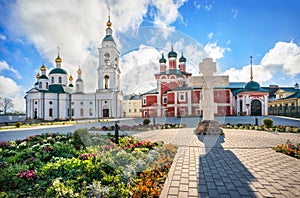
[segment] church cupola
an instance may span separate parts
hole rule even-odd
[[[186,72],[186,59],[183,55],[183,51],[182,54],[182,55],[180,59],[179,60],[180,63],[179,66],[181,72]]]
[[[182,54],[179,60],[179,69],[181,72],[185,72],[186,68],[186,59],[183,55],[183,51]]]
[[[169,69],[172,70],[176,69],[176,65],[177,53],[173,51],[173,47],[172,45],[172,50],[168,53],[169,65]]]
[[[38,81],[38,85],[37,85],[39,90],[47,90],[48,88],[49,80],[47,76],[46,75],[46,70],[47,70],[43,62],[42,65],[40,69],[41,70],[41,74],[40,76],[38,72],[38,75],[36,77],[38,78],[37,83]]]
[[[70,75],[69,80],[69,85],[67,86],[72,87],[73,87],[73,79],[72,75]]]
[[[165,73],[166,71],[166,58],[165,60],[164,55],[162,52],[162,56],[160,60],[159,59],[160,67],[160,71],[161,73]]]
[[[76,92],[79,93],[83,93],[84,91],[84,86],[83,81],[81,77],[82,72],[80,68],[80,65],[79,68],[77,71],[78,76],[76,82]]]
[[[58,54],[56,59],[55,60],[56,64],[56,68],[61,68],[62,59],[60,58],[59,51],[60,48],[58,46]]]

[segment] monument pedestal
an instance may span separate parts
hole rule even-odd
[[[218,122],[214,120],[203,120],[199,122],[197,128],[195,130],[196,135],[224,135],[223,131],[220,127]]]

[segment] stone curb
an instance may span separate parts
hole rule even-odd
[[[175,170],[177,163],[177,161],[180,155],[184,153],[184,150],[187,148],[185,147],[179,147],[175,156],[173,160],[173,162],[169,171],[163,187],[163,190],[161,191],[160,198],[166,198],[168,196],[168,192],[172,181]]]

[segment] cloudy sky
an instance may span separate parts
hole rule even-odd
[[[128,94],[141,92],[152,89],[155,84],[155,80],[153,74],[158,72],[158,60],[162,53],[167,54],[171,49],[172,44],[180,57],[182,52],[187,59],[187,70],[197,76],[199,63],[203,57],[211,57],[217,62],[218,73],[229,75],[230,82],[249,82],[249,57],[253,55],[254,80],[259,82],[263,87],[274,83],[283,86],[293,86],[296,82],[300,83],[300,30],[299,26],[300,10],[300,2],[296,0],[243,0],[216,1],[204,0],[173,0],[92,0],[88,1],[80,0],[14,0],[0,2],[0,97],[8,97],[13,98],[17,110],[24,110],[24,96],[36,81],[35,76],[44,62],[49,72],[54,66],[54,61],[57,55],[57,47],[60,47],[60,54],[63,61],[63,68],[76,78],[76,71],[79,65],[83,72],[82,76],[85,83],[86,92],[92,92],[96,90],[97,49],[105,35],[105,31],[109,6],[114,37],[121,54],[120,64],[122,80],[121,84],[122,90]]]

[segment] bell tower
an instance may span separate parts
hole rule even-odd
[[[111,28],[112,24],[110,20],[110,14],[108,17],[106,32],[106,36],[103,39],[101,45],[99,49],[99,63],[97,71],[98,71],[98,87],[97,92],[105,91],[109,90],[114,91],[118,91],[120,88],[120,79],[119,58],[119,54],[120,54],[116,46],[116,44],[113,38],[112,33],[113,32]]]

